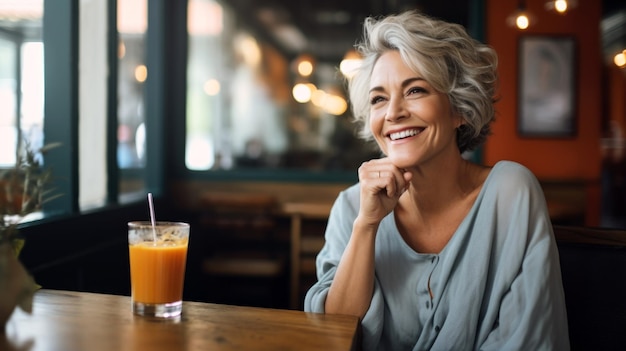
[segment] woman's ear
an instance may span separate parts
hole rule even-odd
[[[459,113],[458,113],[455,115],[456,123],[456,127],[457,129],[462,128],[460,127],[466,124],[465,118],[464,120],[463,116]]]

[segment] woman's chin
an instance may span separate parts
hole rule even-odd
[[[409,157],[397,155],[392,155],[394,156],[388,156],[388,157],[392,164],[396,167],[400,169],[405,169],[410,168],[416,165],[416,160],[414,156],[413,157]]]

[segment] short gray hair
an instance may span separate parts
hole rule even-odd
[[[472,150],[482,144],[491,132],[490,124],[495,118],[495,96],[497,81],[497,55],[492,48],[473,39],[461,25],[447,22],[433,18],[415,11],[408,11],[403,13],[380,18],[370,17],[364,21],[364,40],[355,46],[364,59],[362,65],[349,81],[350,101],[355,121],[361,124],[359,135],[368,141],[373,139],[369,126],[370,103],[368,91],[373,68],[379,57],[384,53],[391,50],[397,50],[408,67],[421,73],[426,80],[438,91],[446,94],[454,111],[460,113],[465,122],[457,131],[457,144],[461,153]]]

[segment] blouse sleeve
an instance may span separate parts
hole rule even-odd
[[[497,187],[500,193],[499,200],[498,228],[507,232],[505,236],[510,243],[503,245],[503,256],[509,262],[500,266],[501,270],[513,269],[517,272],[505,272],[507,276],[514,277],[510,283],[508,291],[504,291],[496,312],[497,316],[496,322],[484,338],[478,349],[483,350],[570,350],[565,303],[558,252],[543,192],[536,178],[526,169],[512,173],[502,186]]]
[[[359,192],[353,188],[340,193],[331,210],[325,233],[325,245],[317,256],[316,263],[317,281],[307,292],[304,303],[304,311],[309,312],[325,313],[325,301],[331,284],[333,280],[340,260],[352,233],[352,226],[358,212]],[[374,294],[369,308],[361,323],[363,345],[377,345],[380,338],[383,327],[384,304],[378,281],[375,279]]]

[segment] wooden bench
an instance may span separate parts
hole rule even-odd
[[[626,230],[618,230],[554,225],[554,231],[559,251],[568,317],[571,350],[626,350]]]

